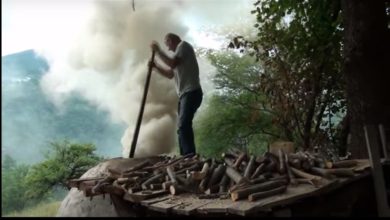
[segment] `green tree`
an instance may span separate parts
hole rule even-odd
[[[228,148],[233,146],[250,152],[255,154],[264,152],[269,141],[281,137],[272,124],[273,112],[264,107],[265,96],[259,89],[259,72],[261,68],[254,58],[248,55],[242,56],[233,52],[215,52],[208,55],[210,62],[216,67],[217,73],[213,79],[216,89],[214,93],[206,104],[206,108],[199,116],[195,124],[197,145],[201,153],[210,156],[214,156],[219,155]]]
[[[7,213],[13,211],[21,210],[27,206],[27,200],[24,193],[28,190],[28,185],[26,185],[24,181],[30,167],[26,165],[18,165],[15,160],[8,155],[3,158],[2,165],[2,212]]]
[[[93,144],[85,143],[86,144],[72,143],[69,141],[65,140],[60,142],[54,142],[50,143],[52,148],[45,156],[46,160],[31,167],[31,168],[26,178],[26,182],[29,186],[29,190],[27,192],[28,199],[36,199],[38,200],[49,197],[56,187],[66,187],[67,180],[79,177],[96,164],[103,159],[95,154],[94,152],[96,148]]]

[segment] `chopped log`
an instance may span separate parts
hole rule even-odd
[[[333,168],[348,168],[355,167],[358,163],[358,161],[354,160],[345,160],[341,161],[333,162],[332,167]]]
[[[201,171],[192,171],[191,173],[192,179],[197,180],[202,180],[206,175],[209,168],[209,163],[205,162],[207,163],[204,163]]]
[[[279,173],[275,173],[274,173],[270,171],[268,171],[263,174],[265,178],[268,178],[269,179],[273,177],[274,175],[275,174],[275,175]]]
[[[198,188],[200,192],[204,192],[207,189],[208,183],[213,172],[216,167],[217,166],[215,162],[212,162],[212,164],[210,168],[209,168],[207,173],[206,175],[201,181]]]
[[[160,177],[161,178],[166,174],[160,173],[162,174],[155,175],[145,181],[141,184],[142,189],[148,189],[148,187],[151,183],[155,183],[160,181]]]
[[[219,164],[217,168],[215,169],[214,170],[211,176],[209,181],[207,189],[208,188],[210,188],[210,187],[215,185],[220,182],[221,179],[225,173],[226,168],[227,167],[222,164]]]
[[[167,166],[169,167],[166,167],[166,170],[169,177],[172,183],[175,184],[177,183],[176,175],[175,174],[172,167],[171,166]]]
[[[179,163],[186,158],[190,156],[191,155],[186,155],[184,156],[174,157],[171,159],[166,163],[165,162],[161,164],[157,164],[152,166],[143,168],[143,170],[154,172],[156,170],[165,170],[166,168],[166,167],[170,166],[174,167],[175,165]]]
[[[293,174],[299,177],[307,179],[313,183],[315,185],[319,186],[321,184],[322,178],[319,176],[313,175],[300,170],[296,169],[292,167],[291,166],[291,170]]]
[[[130,188],[126,191],[129,193],[135,193],[140,191],[143,189],[139,186],[135,186]]]
[[[287,181],[285,180],[278,180],[274,181],[269,181],[264,183],[258,184],[244,188],[245,189],[238,190],[231,192],[231,199],[234,201],[236,201],[243,198],[246,198],[251,194],[258,192],[270,190],[278,187],[287,185]]]
[[[123,191],[123,193],[127,191],[127,189],[125,187],[126,184],[119,184],[117,180],[115,180],[112,184],[113,186],[117,188],[121,188]]]
[[[279,168],[278,161],[277,157],[274,154],[267,152],[266,151],[265,156],[269,159],[269,163],[266,165],[265,170],[271,172],[275,172],[273,171],[279,172]]]
[[[325,168],[330,169],[333,167],[333,163],[330,161],[326,161],[325,164]]]
[[[224,158],[224,162],[225,162],[227,166],[233,167],[234,165],[234,164],[233,160],[228,158]]]
[[[111,184],[107,182],[99,182],[99,183],[92,187],[91,190],[92,194],[99,193],[103,193],[104,191],[102,190],[104,186],[107,186]]]
[[[234,153],[238,155],[237,157],[239,157],[240,154],[244,152],[242,151],[236,147],[232,147],[234,148],[231,148],[227,151],[233,153]]]
[[[116,179],[111,176],[108,176],[103,179],[98,181],[96,185],[94,187],[93,186],[91,191],[94,195],[94,193],[99,192],[100,192],[103,186],[112,184],[114,181]]]
[[[256,169],[253,174],[252,173],[251,179],[253,179],[257,177],[265,171],[265,163],[261,163]]]
[[[237,169],[238,169],[243,161],[246,157],[247,156],[246,153],[242,152],[236,160],[233,165],[234,168]]]
[[[256,160],[255,156],[252,155],[250,158],[249,162],[244,172],[244,177],[249,178],[250,178],[254,168],[255,164],[255,158]]]
[[[188,190],[184,187],[180,185],[174,184],[170,186],[169,190],[172,196],[173,195],[178,195],[182,193],[188,192]]]
[[[139,171],[131,171],[133,172],[123,173],[122,172],[121,177],[125,178],[130,177],[144,177],[151,174],[149,173],[151,172]]]
[[[189,167],[185,167],[175,172],[176,174],[180,174],[185,173],[188,171],[192,171],[198,169],[199,167],[199,163],[201,162],[195,161],[197,162],[193,164]]]
[[[225,152],[221,154],[221,157],[224,158],[229,158],[234,160],[235,159],[238,157],[237,155],[230,152]]]
[[[288,186],[281,186],[267,191],[266,191],[255,193],[249,195],[248,198],[249,201],[252,202],[256,201],[256,200],[268,197],[275,195],[280,194],[286,191],[287,187]]]
[[[282,149],[278,149],[279,165],[279,173],[284,174],[286,170],[285,169],[285,164],[284,159],[285,161],[284,153]]]
[[[162,188],[162,184],[160,183],[156,183],[154,184],[150,184],[150,189],[153,190],[161,190]]]
[[[241,174],[237,172],[234,168],[228,166],[225,171],[226,175],[236,183],[239,184],[245,182],[249,182],[249,180],[245,177],[241,176]]]
[[[268,181],[268,179],[263,176],[261,176],[254,179],[249,180],[251,181],[251,184],[257,184],[262,183]]]
[[[289,157],[289,162],[291,166],[297,169],[301,169],[302,167],[301,168],[301,163],[300,159],[291,157]]]
[[[288,181],[288,176],[282,175],[281,176],[270,178],[266,178],[265,176],[261,176],[255,179],[252,179],[251,182],[253,184],[258,184],[263,183],[267,181],[285,180]]]
[[[264,156],[257,156],[255,161],[257,161],[255,162],[259,164],[267,162],[268,159]]]
[[[327,172],[327,169],[325,169],[317,167],[312,167],[311,169],[311,173],[321,176],[327,179],[331,180],[336,178],[337,177],[329,172]]]
[[[309,163],[310,167],[314,167],[315,165],[315,159],[314,155],[313,155],[308,152],[304,152],[304,153],[306,156]]]
[[[174,184],[173,183],[172,181],[167,181],[163,183],[162,184],[162,189],[165,190],[169,190],[169,187]]]
[[[186,176],[184,175],[180,174],[182,175],[176,175],[176,179],[178,182],[179,183],[182,185],[186,185],[185,186],[189,185],[190,181],[184,177]]]
[[[132,178],[125,177],[121,177],[116,180],[118,184],[133,183],[137,182],[137,180],[141,179],[138,177],[130,177]]]
[[[285,164],[286,170],[288,181],[289,183],[293,185],[297,185],[298,183],[295,178],[293,174],[292,173],[289,163],[289,156],[288,158],[287,154],[283,155],[285,156],[285,162],[284,160]]]
[[[252,185],[252,183],[250,182],[241,182],[243,183],[236,184],[231,186],[228,191],[230,193],[234,191],[238,191],[237,190],[246,188]],[[232,180],[231,182],[233,182]]]
[[[312,185],[317,188],[321,185],[320,184],[319,181],[313,181],[308,179],[300,178],[296,178],[297,183],[302,184],[308,184]]]
[[[224,174],[219,184],[219,193],[222,193],[227,192],[227,188],[229,184],[230,180],[228,176],[225,174]]]
[[[350,177],[355,175],[352,169],[348,168],[343,168],[329,169],[325,169],[313,167],[312,170],[314,172],[318,174],[320,174],[324,176],[329,176],[334,175],[340,177]]]
[[[201,163],[201,162],[197,160],[193,160],[189,158],[186,159],[190,159],[191,160],[180,162],[181,163],[177,164],[178,170],[187,169],[185,168],[189,169],[189,167],[197,167],[193,165],[197,164]]]
[[[200,156],[199,154],[196,154],[190,159],[197,160],[201,157]]]
[[[301,161],[301,166],[302,170],[306,171],[310,171],[313,166],[311,166],[311,164],[309,160],[308,159],[306,160]]]
[[[156,175],[164,173],[164,170],[162,169],[157,169],[153,170],[152,174],[155,175]]]
[[[209,187],[205,192],[205,194],[209,194],[208,195],[216,193],[219,191],[219,185],[213,185]]]
[[[317,167],[322,168],[326,168],[326,160],[324,158],[316,157],[314,159],[314,166]]]

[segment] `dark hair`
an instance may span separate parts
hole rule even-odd
[[[181,41],[181,38],[177,35],[173,33],[168,33],[166,36],[166,38],[168,38],[172,40],[172,41],[179,42]]]

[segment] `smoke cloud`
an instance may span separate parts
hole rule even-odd
[[[128,126],[121,139],[123,157],[128,157],[142,97],[147,73],[147,63],[151,56],[150,41],[157,40],[164,49],[163,40],[166,33],[172,32],[177,34],[189,42],[194,43],[189,33],[188,25],[194,25],[200,27],[198,22],[205,24],[225,19],[235,20],[234,10],[236,10],[238,0],[214,1],[204,1],[182,0],[162,1],[158,0],[135,0],[135,11],[133,11],[131,0],[90,0],[83,3],[89,7],[84,20],[78,21],[77,27],[68,42],[58,42],[68,47],[61,53],[55,51],[51,54],[42,50],[42,54],[50,60],[50,71],[46,73],[41,81],[41,86],[45,93],[60,110],[64,102],[70,94],[77,94],[82,96],[100,109],[109,112],[112,120],[117,123],[124,123]],[[134,157],[141,157],[172,152],[175,145],[177,112],[177,97],[174,87],[173,80],[169,80],[154,72],[152,76],[137,145]],[[201,82],[210,78],[210,74],[214,69],[205,59],[199,58]],[[212,85],[206,83],[206,92]]]
[[[128,126],[122,137],[122,157],[128,157],[144,88],[147,72],[147,63],[151,55],[150,42],[155,39],[161,43],[166,33],[173,32],[185,38],[188,29],[179,21],[180,13],[175,10],[178,6],[173,2],[163,4],[159,1],[136,1],[136,11],[132,9],[131,1],[108,1],[98,0],[93,2],[93,12],[86,23],[86,27],[82,31],[67,52],[66,63],[61,59],[53,60],[50,71],[42,78],[41,85],[48,97],[60,108],[67,96],[73,93],[78,93],[100,108],[109,112],[113,121],[119,122],[125,122]],[[172,81],[164,78],[157,73],[153,73],[150,85],[136,150],[135,157],[141,157],[171,152],[175,144],[175,134],[177,103],[177,97]]]

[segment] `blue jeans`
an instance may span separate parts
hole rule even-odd
[[[194,140],[194,135],[192,125],[192,121],[196,112],[200,105],[202,100],[203,93],[201,89],[196,89],[198,90],[191,91],[184,94],[180,97],[178,105],[178,131],[177,129],[180,152],[181,155],[194,154],[196,153],[195,145]]]

